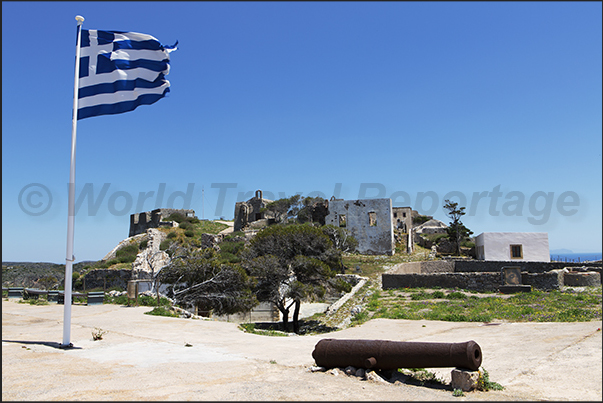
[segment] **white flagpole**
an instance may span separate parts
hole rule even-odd
[[[74,346],[70,341],[71,319],[72,291],[72,266],[75,259],[73,252],[74,246],[75,203],[75,172],[76,138],[78,103],[79,75],[80,61],[81,32],[81,28],[84,18],[78,15],[75,18],[77,22],[77,38],[76,53],[73,106],[72,129],[70,172],[68,194],[68,220],[65,275],[64,288],[64,309],[63,348],[68,348]]]

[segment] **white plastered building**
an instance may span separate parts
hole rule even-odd
[[[548,233],[544,232],[485,232],[480,234],[475,238],[476,252],[476,259],[490,261],[527,261],[550,262],[550,258],[548,237]]]

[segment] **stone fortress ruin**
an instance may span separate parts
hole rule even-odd
[[[195,211],[191,209],[180,209],[160,208],[151,211],[138,213],[130,215],[129,237],[145,233],[149,228],[170,227],[178,227],[177,223],[173,221],[161,221],[164,219],[175,213],[179,213],[186,217],[195,217]]]
[[[363,254],[380,255],[393,255],[395,251],[393,212],[391,199],[371,199],[349,200],[337,199],[333,197],[329,200],[312,206],[312,220],[321,224],[329,224],[346,229],[358,242],[358,251]],[[263,210],[272,200],[264,199],[261,190],[257,190],[254,197],[244,202],[237,202],[235,206],[233,231],[240,231],[258,229],[275,222],[275,217]],[[395,222],[398,227],[410,228],[412,224],[412,211],[409,206],[395,210],[396,218],[398,213],[401,217]]]
[[[533,289],[554,290],[566,285],[580,286],[601,284],[601,263],[589,264],[550,262],[545,258],[530,262],[531,233],[500,233],[507,237],[513,235],[511,248],[505,244],[505,251],[512,254],[519,242],[522,247],[520,259],[486,259],[471,251],[477,259],[451,256],[440,259],[435,257],[450,254],[447,242],[434,243],[428,239],[430,235],[446,234],[447,224],[432,218],[420,224],[415,224],[412,220],[420,214],[410,207],[393,207],[390,198],[345,200],[333,197],[329,200],[320,200],[311,206],[312,221],[322,225],[328,224],[344,229],[358,241],[357,253],[368,255],[394,255],[401,236],[406,236],[407,254],[413,251],[415,243],[432,251],[424,262],[400,263],[389,268],[381,276],[382,288],[430,287],[458,288],[479,291],[521,292]],[[129,238],[146,237],[150,240],[147,249],[141,252],[132,266],[131,279],[143,280],[151,270],[148,266],[148,257],[159,253],[159,245],[166,235],[156,229],[162,227],[177,227],[178,223],[164,220],[176,212],[186,217],[195,217],[194,210],[165,208],[130,215]],[[233,231],[245,232],[248,237],[265,227],[276,222],[275,216],[264,208],[273,200],[265,199],[261,190],[257,190],[251,199],[235,203]],[[232,321],[255,320],[276,322],[280,320],[278,309],[265,302],[247,314],[232,315],[215,319]],[[346,274],[354,277],[345,280],[355,282],[354,290],[363,285],[362,277]],[[223,235],[203,234],[212,238],[216,246],[222,239]],[[517,241],[513,234],[520,234],[521,242]],[[328,307],[327,312],[332,311],[337,302]],[[547,237],[547,233],[534,233],[541,237]],[[514,273],[513,281],[509,280],[509,273]],[[346,298],[352,298],[353,291]]]

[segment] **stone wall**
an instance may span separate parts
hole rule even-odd
[[[541,273],[566,268],[571,268],[575,270],[584,268],[590,271],[601,272],[601,262],[595,263],[578,263],[556,262],[521,262],[499,261],[485,261],[477,260],[459,259],[457,260],[439,260],[419,262],[403,263],[395,265],[388,271],[390,274],[419,273],[425,273],[452,272],[458,273],[477,272],[493,272],[500,273],[502,268],[508,266],[515,266],[520,267],[522,272],[537,273]]]
[[[445,260],[404,263],[393,266],[388,272],[382,275],[383,289],[392,288],[409,288],[426,287],[459,288],[480,291],[496,291],[503,284],[501,267],[510,266],[517,266],[521,268],[522,284],[531,285],[533,289],[544,290],[554,290],[566,285],[565,280],[566,274],[570,279],[574,272],[567,273],[569,270],[593,272],[589,284],[601,283],[601,262],[592,264],[584,269],[585,263],[543,262],[497,262],[459,259],[447,261]]]
[[[392,207],[392,213],[393,217],[392,217],[394,228],[401,229],[404,233],[408,233],[413,227],[413,221],[412,223],[413,214],[411,207]]]
[[[565,274],[563,270],[553,270],[548,272],[542,273],[532,273],[522,272],[522,284],[527,285],[531,285],[533,289],[549,291],[550,290],[557,290],[564,285],[564,274]]]
[[[412,274],[382,274],[382,289],[408,288],[455,288],[479,291],[488,291],[497,292],[499,287],[503,285],[503,281],[501,273],[486,272],[472,272],[468,273],[445,273],[423,274],[414,273]],[[547,291],[559,289],[563,284],[563,275],[553,271],[548,273],[522,273],[522,284],[531,285],[533,289]]]
[[[228,315],[213,315],[209,312],[198,312],[203,316],[209,317],[214,320],[221,321],[238,323],[263,322],[278,322],[280,313],[274,304],[269,302],[261,302],[258,306],[254,307],[250,312],[240,313]]]
[[[180,209],[160,208],[147,212],[143,212],[130,215],[130,220],[129,237],[139,234],[145,233],[150,228],[157,228],[161,226],[167,226],[165,225],[173,226],[173,223],[167,224],[166,222],[162,222],[162,219],[168,217],[174,213],[179,213],[186,217],[195,217],[195,212],[191,209]]]
[[[566,267],[578,268],[579,267],[592,267],[601,269],[601,262],[597,263],[578,263],[556,262],[539,262],[517,261],[493,261],[471,260],[455,260],[455,272],[498,272],[505,266],[514,266],[521,267],[521,271],[526,271],[532,273],[541,273],[556,269],[562,269]]]
[[[345,227],[346,231],[358,241],[357,251],[363,254],[380,255],[393,255],[395,251],[395,247],[392,220],[392,208],[391,199],[371,199],[353,200],[331,199],[329,202],[329,213],[325,219],[325,223],[339,227]]]
[[[272,214],[267,212],[260,211],[273,201],[271,200],[263,198],[263,192],[260,190],[256,190],[255,196],[247,201],[235,203],[234,220],[233,231],[240,231],[248,227],[251,223],[256,221],[270,218],[274,218]]]
[[[146,248],[138,253],[135,260],[132,265],[133,279],[139,279],[141,271],[142,272],[154,273],[168,263],[169,259],[169,255],[165,252],[160,250],[161,242],[166,239],[167,234],[154,228],[150,228],[146,232],[148,242]]]
[[[407,274],[414,273],[418,274],[425,273],[444,273],[448,272],[450,273],[454,272],[454,262],[449,261],[437,260],[432,261],[414,262],[397,264],[388,270],[388,273],[393,274]]]
[[[412,274],[382,274],[382,289],[409,288],[417,288],[421,287],[430,288],[453,288],[466,289],[478,291],[497,291],[502,284],[502,278],[500,273],[445,273],[423,274],[414,273]]]
[[[120,288],[123,290],[127,290],[127,284],[132,276],[132,270],[128,269],[113,270],[107,269],[97,269],[89,272],[84,276],[85,286],[86,290],[97,288],[103,288],[107,290],[111,288]]]

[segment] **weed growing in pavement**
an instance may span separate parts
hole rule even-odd
[[[456,397],[460,397],[464,396],[464,392],[460,389],[454,389],[452,395],[452,396]]]
[[[30,299],[24,300],[22,299],[17,302],[31,305],[48,305],[49,303],[44,299],[39,298],[37,299]]]
[[[482,391],[495,390],[503,390],[504,388],[503,386],[498,383],[491,381],[490,382],[488,370],[487,372],[483,367],[481,372],[480,370],[480,375],[478,380],[477,389]]]
[[[102,340],[104,334],[105,334],[108,332],[96,327],[91,333],[92,333],[92,337],[94,341]]]

